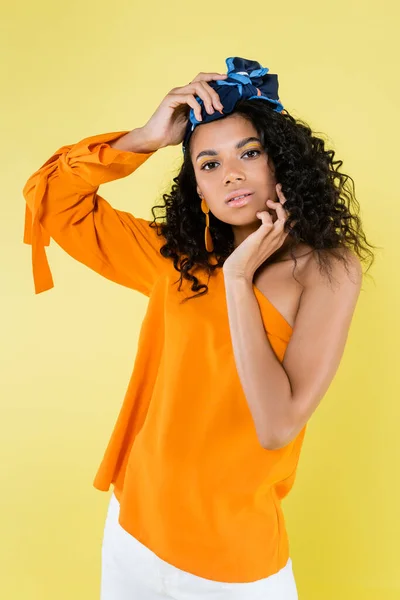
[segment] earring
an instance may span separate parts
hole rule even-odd
[[[202,198],[201,204],[201,208],[202,212],[206,215],[205,240],[205,245],[207,252],[212,252],[214,251],[214,247],[210,231],[209,224],[209,214],[210,210],[206,203],[206,202],[203,196],[199,197]]]

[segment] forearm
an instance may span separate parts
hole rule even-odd
[[[148,153],[156,151],[158,149],[155,143],[151,142],[148,138],[143,128],[136,128],[110,143],[110,147],[124,151],[127,151],[137,153]]]
[[[273,351],[265,331],[258,303],[253,291],[252,283],[242,278],[228,278],[225,281],[229,321],[234,354],[238,373],[255,425],[258,437],[262,446],[271,449],[280,447],[289,434],[289,425],[292,406],[292,393],[289,379],[283,367]]]

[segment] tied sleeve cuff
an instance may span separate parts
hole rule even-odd
[[[38,220],[33,218],[32,213],[27,205],[25,212],[24,243],[32,245],[32,267],[35,292],[37,294],[52,288],[54,284],[47,257],[45,250],[45,246],[49,246],[50,241],[50,237],[42,228]]]
[[[23,242],[32,246],[31,256],[35,295],[55,287],[47,257],[45,247],[50,245],[50,236],[43,228],[40,222],[42,203],[47,187],[49,178],[58,168],[59,158],[71,171],[71,186],[76,187],[78,193],[94,191],[103,183],[127,176],[155,152],[145,153],[137,153],[111,148],[108,143],[130,132],[127,130],[88,137],[73,145],[64,146],[55,152],[28,180],[23,189],[23,194],[26,200]]]
[[[42,227],[39,220],[39,212],[47,185],[47,181],[50,174],[56,168],[55,164],[58,158],[66,148],[64,146],[52,156],[28,181],[23,189],[23,195],[27,201],[32,195],[34,200],[26,204],[23,242],[32,246],[31,258],[35,292],[37,294],[48,290],[54,287],[54,283],[48,262],[45,250],[45,246],[49,246],[50,242],[50,236]]]

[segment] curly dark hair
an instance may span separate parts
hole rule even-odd
[[[297,265],[292,249],[299,242],[309,245],[317,256],[321,271],[330,277],[331,263],[328,256],[332,254],[347,265],[345,248],[351,249],[364,263],[369,257],[368,271],[375,259],[374,254],[369,248],[377,248],[367,242],[358,213],[359,204],[355,197],[354,179],[338,170],[344,162],[334,159],[335,151],[326,149],[324,140],[313,133],[309,125],[300,119],[296,119],[287,112],[278,113],[266,102],[248,99],[237,102],[234,112],[249,120],[258,132],[263,147],[273,162],[277,182],[282,183],[282,191],[286,199],[285,208],[289,213],[284,229],[289,232],[292,240],[291,255]],[[197,193],[195,174],[191,159],[189,142],[179,173],[173,180],[171,192],[162,194],[165,205],[156,205],[151,209],[154,219],[150,225],[158,228],[157,233],[165,237],[167,243],[159,249],[162,256],[173,259],[174,268],[180,273],[180,289],[184,278],[192,282],[192,290],[199,293],[184,299],[184,301],[208,293],[208,285],[199,282],[193,271],[200,268],[209,278],[215,270],[221,268],[227,258],[234,251],[234,237],[231,225],[221,221],[210,212],[210,229],[214,246],[213,254],[207,253],[204,242],[205,216],[201,210],[200,199]],[[273,255],[258,268],[278,261],[278,260]],[[164,213],[156,217],[154,209],[162,209]],[[156,223],[156,219],[163,219],[163,223]]]

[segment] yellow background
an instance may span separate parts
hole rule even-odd
[[[1,123],[2,208],[1,229],[1,466],[1,596],[8,600],[99,599],[101,539],[109,495],[94,490],[92,482],[121,404],[134,362],[139,329],[148,302],[144,296],[109,282],[72,259],[52,241],[48,253],[56,288],[36,296],[33,290],[30,247],[22,243],[24,208],[22,189],[26,180],[58,147],[97,133],[130,129],[143,125],[172,87],[185,85],[200,71],[225,71],[225,57],[237,55],[257,60],[279,75],[281,100],[287,109],[327,136],[343,163],[343,170],[354,177],[367,239],[384,249],[378,251],[372,279],[365,278],[342,364],[330,389],[309,424],[294,488],[284,504],[294,569],[300,600],[392,600],[400,598],[399,371],[399,244],[398,143],[399,139],[398,26],[400,11],[396,2],[289,0],[285,2],[139,2],[69,1],[65,3],[38,1],[3,5],[1,45],[2,64]],[[103,186],[102,193],[116,207],[151,220],[151,209],[168,187],[180,163],[181,146],[160,150],[132,176]]]

